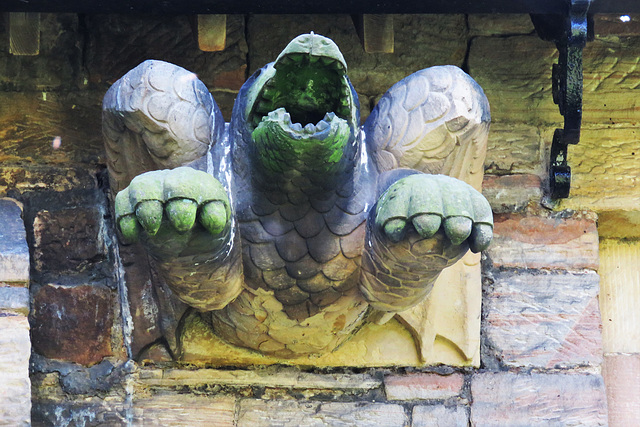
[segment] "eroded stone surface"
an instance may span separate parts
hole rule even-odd
[[[558,218],[513,214],[495,215],[494,222],[494,239],[488,253],[495,267],[530,268],[561,269],[597,269],[599,261],[598,244],[599,240],[595,220],[588,218]]]
[[[27,318],[23,316],[0,316],[0,385],[0,423],[13,426],[30,426],[31,414],[31,384],[29,378],[29,359],[31,352],[31,345],[29,337],[29,324]]]
[[[544,165],[542,161],[542,149],[545,139],[545,130],[526,124],[507,122],[494,122],[491,126],[488,143],[487,154],[485,161],[485,172],[493,174],[544,174]]]
[[[35,351],[48,358],[70,361],[85,365],[90,365],[100,362],[103,357],[112,355],[111,337],[114,317],[114,298],[113,291],[99,286],[83,285],[73,287],[49,284],[40,288],[33,296],[33,304],[31,316],[33,344]]]
[[[344,402],[346,403],[330,403],[285,401],[273,400],[267,401],[248,399],[240,401],[240,406],[237,424],[240,427],[270,426],[275,425],[307,427],[315,426],[322,427],[329,425],[352,425],[372,427],[386,426],[391,427],[398,426],[406,426],[408,422],[408,417],[403,407],[395,404]]]
[[[640,120],[640,114],[630,111],[634,107],[628,106],[626,120],[632,123],[612,126],[582,126],[580,144],[570,148],[569,163],[572,169],[571,197],[562,201],[561,208],[588,209],[599,211],[624,210],[637,210],[640,205],[640,150],[638,143],[640,132],[636,125]],[[640,84],[640,73],[635,80]],[[615,95],[624,100],[625,96]],[[627,100],[628,104],[636,100]],[[608,106],[610,101],[604,100]]]
[[[603,375],[607,391],[607,398],[609,413],[609,425],[613,427],[622,427],[635,425],[640,419],[640,401],[637,396],[640,396],[640,354],[610,354],[605,356],[603,367]]]
[[[599,366],[602,361],[601,325],[598,305],[599,277],[593,272],[579,274],[539,272],[502,272],[495,275],[495,282],[486,288],[483,306],[486,316],[483,326],[483,333],[493,354],[505,365],[515,367],[533,367],[548,368],[587,365]]]
[[[520,374],[499,372],[497,373],[480,373],[473,376],[471,386],[472,400],[471,413],[471,425],[478,426],[533,425],[596,426],[607,425],[607,407],[602,376],[590,374]]]
[[[23,220],[22,219],[22,210],[18,202],[12,199],[0,199],[0,230],[0,283],[7,283],[14,282],[14,286],[27,286],[29,279],[29,251],[26,240],[26,234]]]
[[[395,375],[385,377],[384,382],[386,397],[390,400],[413,400],[446,399],[460,395],[464,382],[464,375],[460,374],[455,374],[444,376],[436,374],[425,373],[423,374]]]

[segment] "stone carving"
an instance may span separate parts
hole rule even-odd
[[[195,75],[175,65],[157,61],[145,61],[112,85],[103,102],[103,126],[118,229],[124,242],[142,241],[165,287],[191,309],[164,332],[184,336],[193,319],[229,343],[282,359],[331,352],[367,322],[384,323],[400,311],[408,328],[418,332],[424,328],[424,302],[440,272],[471,251],[476,253],[489,246],[493,226],[491,208],[478,190],[481,184],[489,120],[489,105],[480,87],[458,67],[446,66],[422,70],[397,83],[384,95],[361,130],[357,95],[346,76],[347,66],[337,46],[330,39],[311,33],[295,38],[274,61],[255,73],[240,90],[230,123],[226,125],[214,100]]]

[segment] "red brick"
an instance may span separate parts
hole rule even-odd
[[[393,375],[385,377],[384,382],[386,395],[388,400],[412,400],[445,399],[460,395],[464,382],[464,375],[460,374],[454,374],[445,376],[431,373],[419,373],[421,374]]]
[[[586,365],[599,366],[602,360],[601,322],[598,302],[599,276],[592,272],[578,274],[541,272],[535,273],[530,271],[525,273],[503,272],[495,274],[493,285],[486,287],[483,308],[486,314],[482,327],[487,345],[483,357],[497,356],[506,366],[519,367],[535,367],[550,368]]]
[[[96,286],[84,285],[73,287],[50,284],[42,287],[34,294],[31,318],[33,347],[37,352],[45,357],[79,363],[85,365],[90,365],[100,362],[103,357],[112,355],[111,335],[113,324],[113,318],[115,298],[111,290]]]
[[[607,397],[609,412],[609,425],[612,427],[623,427],[637,425],[640,421],[640,354],[612,354],[604,356],[603,374],[607,392]]]
[[[587,218],[552,218],[514,214],[501,214],[494,217],[494,239],[488,251],[490,257],[495,267],[521,268],[565,269],[590,269],[597,270],[599,262],[599,240],[595,221]]]
[[[471,425],[476,426],[551,425],[565,425],[598,426],[607,424],[607,406],[603,380],[601,376],[590,374],[521,374],[500,372],[498,373],[480,373],[473,376],[471,387],[472,398],[471,415]]]

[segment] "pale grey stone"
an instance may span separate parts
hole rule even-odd
[[[483,305],[486,316],[482,326],[487,345],[483,357],[489,357],[488,350],[506,365],[513,367],[537,367],[548,368],[587,365],[600,366],[602,359],[600,316],[598,306],[599,276],[593,272],[578,274],[541,272],[537,274],[504,272],[496,274],[494,285],[486,287]]]
[[[442,405],[435,405],[433,406],[416,406],[413,408],[412,421],[412,427],[464,427],[468,426],[469,418],[468,409],[462,406],[456,406],[450,407]]]
[[[301,402],[297,401],[267,401],[248,399],[240,402],[240,408],[237,427],[281,426],[302,427],[347,426],[369,427],[379,427],[408,426],[408,417],[401,405],[376,403],[360,403],[356,402],[342,403]]]
[[[28,288],[20,287],[9,287],[5,286],[0,288],[0,312],[12,312],[24,315],[28,315],[29,309],[29,292]]]
[[[29,252],[26,240],[26,234],[23,221],[21,217],[23,211],[16,200],[5,198],[0,200],[0,230],[0,282],[21,282],[26,284],[29,280]]]
[[[496,426],[599,426],[607,424],[607,405],[603,379],[600,375],[588,374],[521,374],[501,372],[497,373],[486,373],[474,374],[471,388],[473,402],[471,408],[471,425],[487,427]]]

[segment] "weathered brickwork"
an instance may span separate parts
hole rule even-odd
[[[638,420],[638,368],[634,277],[625,277],[635,254],[640,229],[619,225],[637,222],[640,203],[637,89],[639,82],[640,18],[622,24],[618,16],[596,16],[596,39],[585,48],[584,117],[580,144],[569,147],[569,163],[573,171],[571,198],[556,204],[548,199],[548,153],[553,131],[563,120],[551,95],[551,65],[558,60],[554,44],[538,38],[528,15],[394,15],[395,54],[365,54],[349,15],[271,15],[227,16],[227,46],[223,52],[199,52],[188,17],[45,14],[42,19],[41,54],[36,57],[10,56],[7,43],[0,43],[0,385],[0,425],[59,425],[376,426],[633,425]],[[483,293],[481,369],[388,367],[360,370],[301,367],[195,369],[170,363],[173,342],[164,341],[161,328],[180,328],[178,322],[159,324],[158,301],[146,259],[133,246],[117,248],[109,205],[101,127],[101,99],[110,84],[145,59],[169,60],[196,73],[212,92],[228,121],[236,94],[248,75],[275,57],[291,38],[310,30],[333,38],[343,50],[352,82],[360,96],[363,120],[389,86],[416,70],[433,65],[452,64],[464,67],[482,86],[491,104],[492,123],[485,166],[484,192],[495,214],[495,241],[483,257]],[[5,23],[0,21],[0,33],[7,35]]]

